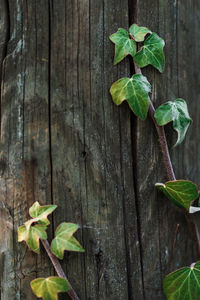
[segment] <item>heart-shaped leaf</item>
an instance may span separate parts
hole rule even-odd
[[[185,267],[175,271],[175,272],[171,273],[165,277],[164,282],[164,291],[167,298],[167,300],[199,300],[200,298],[200,262],[195,263],[197,264],[193,264],[189,267]]]
[[[130,34],[131,34],[136,42],[143,42],[145,38],[145,36],[149,33],[151,34],[152,33],[149,29],[145,27],[141,27],[136,24],[133,24],[129,29]]]
[[[116,64],[120,62],[122,60],[128,55],[132,55],[133,58],[136,53],[136,43],[130,38],[129,34],[125,29],[121,28],[119,28],[118,31],[110,36],[110,40],[115,44],[115,51],[114,64]]]
[[[53,277],[43,278],[38,278],[32,281],[31,282],[31,287],[33,291],[36,296],[43,299],[44,300],[58,300],[58,293],[62,292],[66,292],[69,290],[69,286],[67,280],[63,278],[57,277],[55,277],[51,276]]]
[[[18,228],[18,241],[20,242],[25,241],[29,248],[36,253],[39,254],[40,250],[39,239],[43,239],[43,240],[47,239],[47,235],[45,230],[48,228],[45,226],[39,225],[31,226],[28,228],[24,225],[23,225]]]
[[[28,230],[32,223],[33,223],[37,222],[42,225],[49,225],[50,223],[47,217],[50,214],[58,207],[55,205],[49,205],[39,206],[41,205],[37,202],[36,202],[30,207],[29,212],[30,216],[34,219],[32,219],[24,223]]]
[[[67,223],[63,222],[65,223],[61,223],[58,227],[55,234],[55,238],[52,241],[51,245],[51,249],[52,253],[58,257],[59,259],[63,259],[65,250],[70,251],[84,252],[84,250],[77,240],[73,237],[73,235],[77,230],[80,227],[76,224],[71,223]]]
[[[176,99],[174,102],[170,101],[167,102],[157,108],[154,116],[158,125],[161,126],[165,125],[172,121],[173,121],[173,128],[177,131],[178,135],[177,141],[175,145],[176,146],[182,142],[189,126],[192,122],[192,120],[189,115],[187,105],[184,99]]]
[[[143,120],[146,118],[148,110],[149,104],[149,98],[148,94],[151,90],[151,86],[147,79],[147,78],[140,74],[136,74],[129,78],[122,78],[112,84],[110,90],[113,100],[116,105],[120,105],[126,99],[131,109],[137,116]]]
[[[189,211],[192,202],[198,198],[198,189],[197,185],[190,181],[184,180],[178,180],[174,181],[169,181],[164,184],[162,183],[156,183],[156,187],[162,191],[173,203],[179,207],[184,208],[188,211]]]
[[[165,71],[164,70],[165,65],[165,61],[163,49],[165,44],[164,40],[157,35],[156,33],[152,33],[145,41],[143,46],[140,51],[138,51],[134,57],[134,59],[136,63],[139,68],[142,68],[150,64],[155,67],[155,68],[161,72]]]

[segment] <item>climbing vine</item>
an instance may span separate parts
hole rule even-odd
[[[123,101],[127,101],[130,108],[136,116],[142,120],[147,118],[148,112],[152,119],[157,131],[168,181],[163,183],[155,183],[156,188],[165,194],[185,215],[191,230],[196,246],[198,258],[200,258],[200,242],[197,228],[192,216],[193,212],[200,211],[200,207],[196,206],[194,201],[199,198],[199,192],[196,184],[188,180],[176,180],[169,153],[164,129],[164,125],[172,123],[173,128],[177,133],[177,140],[174,147],[178,145],[183,141],[189,126],[192,121],[189,115],[186,100],[178,98],[167,102],[161,105],[155,110],[150,98],[151,89],[151,85],[147,78],[142,74],[141,69],[149,65],[151,65],[160,72],[164,72],[165,64],[164,50],[165,43],[163,39],[147,28],[133,24],[128,31],[121,28],[115,33],[110,36],[111,41],[115,44],[115,51],[114,64],[118,64],[128,55],[132,55],[135,70],[135,74],[131,78],[127,77],[121,78],[111,85],[110,91],[113,101],[116,105],[120,105]],[[33,292],[36,296],[46,300],[57,300],[60,292],[68,293],[71,299],[76,300],[80,300],[72,287],[62,269],[58,259],[63,259],[65,250],[70,251],[83,252],[85,251],[73,235],[78,229],[78,225],[71,223],[61,223],[55,232],[55,236],[50,245],[48,243],[46,230],[49,223],[48,216],[56,209],[56,205],[48,205],[42,206],[36,201],[29,210],[29,214],[31,218],[18,228],[18,242],[25,241],[28,247],[34,252],[40,254],[40,241],[41,241],[56,271],[58,276],[53,276],[46,278],[37,278],[31,282],[31,287]],[[187,267],[182,268],[171,273],[165,277],[163,285],[164,292],[168,300],[196,300],[200,299],[200,262],[196,262]]]
[[[73,235],[78,229],[80,227],[76,224],[63,222],[56,228],[55,236],[50,246],[47,239],[47,232],[46,234],[47,227],[50,223],[47,217],[56,209],[57,205],[49,205],[41,206],[37,201],[29,208],[29,214],[31,219],[27,221],[23,225],[18,228],[18,241],[20,242],[25,241],[28,247],[34,252],[39,255],[40,251],[40,239],[42,243],[58,275],[59,276],[53,276],[46,278],[38,278],[31,281],[31,287],[34,294],[44,300],[58,300],[58,293],[63,292],[67,292],[72,300],[80,300],[76,293],[67,279],[65,274],[58,260],[59,259],[63,259],[65,250],[70,251],[83,252],[85,251]]]
[[[155,186],[161,191],[184,213],[186,217],[196,244],[198,259],[200,256],[200,242],[196,225],[191,214],[200,210],[200,208],[194,206],[194,202],[199,196],[198,188],[196,184],[187,180],[176,180],[169,153],[164,129],[164,125],[172,122],[173,129],[177,131],[177,140],[175,146],[179,145],[183,140],[192,121],[189,115],[187,105],[185,100],[178,98],[173,101],[169,101],[161,105],[155,110],[153,104],[150,99],[151,85],[146,77],[142,75],[141,68],[151,65],[162,73],[165,67],[165,59],[163,49],[165,44],[164,40],[155,33],[145,27],[141,27],[134,23],[128,31],[121,28],[115,33],[110,36],[110,40],[115,44],[115,50],[114,65],[123,60],[127,55],[131,55],[134,63],[135,73],[131,78],[126,77],[120,79],[111,85],[110,91],[113,101],[116,105],[120,105],[125,99],[128,103],[130,108],[136,116],[143,120],[147,118],[148,112],[151,117],[155,125],[159,138],[164,164],[168,179],[166,183],[155,183]],[[192,263],[190,267],[182,268],[171,273],[165,277],[163,285],[164,292],[168,300],[196,300],[200,299],[200,262]]]

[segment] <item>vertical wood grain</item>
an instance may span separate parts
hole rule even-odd
[[[198,16],[199,12],[199,5],[188,1],[184,3],[180,1],[145,1],[145,7],[141,1],[138,2],[138,24],[147,26],[164,38],[166,44],[165,48],[166,64],[165,72],[161,75],[156,71],[149,67],[144,71],[153,86],[152,98],[153,102],[156,107],[161,103],[178,98],[183,98],[188,102],[190,114],[194,120],[193,127],[191,127],[182,145],[176,148],[172,149],[176,136],[173,132],[169,125],[166,130],[171,154],[176,175],[178,179],[187,179],[194,180],[198,185],[198,163],[195,163],[195,157],[198,157],[198,146],[193,147],[192,143],[196,143],[195,137],[199,138],[195,131],[198,127],[199,120],[198,96],[199,98],[198,85],[198,74],[195,78],[194,73],[196,68],[194,61],[199,61],[199,54],[196,50],[200,41],[194,36],[200,25]],[[156,182],[162,182],[167,180],[163,173],[163,168],[160,150],[156,145],[158,137],[157,137],[151,121],[149,120],[145,123],[138,121],[137,138],[137,153],[143,153],[138,158],[137,166],[138,172],[138,197],[141,222],[144,284],[145,295],[145,299],[165,299],[162,290],[162,281],[165,275],[170,271],[169,267],[172,260],[172,245],[177,224],[180,224],[176,241],[173,270],[189,264],[196,259],[195,250],[187,224],[185,219],[161,193],[156,191],[152,184]]]
[[[1,244],[2,266],[3,264],[1,299],[35,299],[35,297],[30,289],[30,281],[36,277],[50,274],[50,269],[48,260],[42,253],[41,257],[34,254],[22,243],[20,245],[17,241],[17,227],[23,223],[28,217],[28,209],[35,201],[39,200],[43,204],[51,202],[51,176],[49,150],[49,122],[48,87],[49,25],[48,14],[43,17],[44,12],[48,11],[48,1],[34,1],[30,2],[22,1],[9,1],[7,4],[9,21],[10,25],[9,39],[6,56],[3,63],[2,75],[1,106],[1,159],[0,157],[2,182],[5,181],[5,186],[8,197],[2,196],[2,201],[1,206],[6,200],[5,213],[8,209],[12,218],[12,234],[10,226],[7,233],[9,244],[5,250],[5,245]]]
[[[130,0],[81,0],[32,0],[0,0],[0,71],[1,93],[0,190],[0,274],[1,300],[31,300],[35,298],[30,288],[30,281],[36,277],[55,274],[43,250],[40,256],[34,254],[22,243],[17,243],[17,229],[28,217],[28,209],[35,200],[43,204],[56,203],[58,207],[52,219],[52,227],[48,231],[50,238],[58,225],[63,221],[74,222],[80,224],[80,230],[76,235],[86,250],[85,254],[66,253],[62,265],[81,300],[116,300],[134,300],[165,299],[162,290],[162,280],[169,271],[172,252],[171,250],[177,223],[180,224],[175,248],[174,269],[195,261],[195,253],[192,241],[183,216],[176,212],[172,204],[154,189],[154,183],[166,180],[162,165],[160,150],[157,144],[157,136],[150,119],[144,122],[137,120],[124,102],[119,108],[113,104],[109,91],[110,85],[119,78],[132,75],[133,69],[131,60],[126,59],[117,66],[113,66],[114,47],[108,37],[120,27],[128,28],[138,18],[139,25],[148,26],[165,39],[166,69],[162,75],[149,66],[144,72],[153,86],[152,99],[156,107],[162,102],[180,97],[185,98],[189,103],[190,114],[194,121],[182,146],[171,150],[177,178],[191,179],[198,183],[199,171],[199,110],[198,101],[200,97],[199,84],[200,77],[197,66],[200,57],[199,50],[200,4],[192,1],[182,2],[178,0],[171,1],[157,0],[134,1]],[[176,139],[169,125],[167,131],[170,149]],[[60,295],[58,299],[66,299],[66,295]]]
[[[86,250],[85,255],[66,255],[68,275],[83,299],[127,299],[132,296],[133,289],[141,285],[140,265],[135,204],[133,182],[132,159],[130,131],[130,114],[125,105],[122,113],[113,105],[109,92],[109,88],[112,82],[122,75],[129,73],[128,62],[123,63],[120,67],[113,67],[113,46],[109,40],[109,35],[117,29],[118,24],[128,27],[128,3],[121,1],[97,2],[89,1],[66,1],[57,1],[52,7],[51,87],[51,115],[53,178],[53,187],[54,203],[59,205],[58,213],[55,217],[55,227],[62,220],[78,222],[82,228],[79,236]],[[137,289],[137,295],[141,295],[141,291]],[[60,68],[61,64],[66,68]]]

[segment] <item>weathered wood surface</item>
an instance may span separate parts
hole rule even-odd
[[[54,273],[43,251],[40,256],[34,255],[22,244],[17,243],[17,228],[28,218],[28,208],[36,199],[43,204],[56,203],[58,208],[53,217],[53,229],[49,231],[50,237],[59,223],[66,220],[79,223],[81,228],[77,236],[86,250],[85,254],[66,254],[62,265],[74,287],[82,300],[105,299],[135,300],[165,299],[162,290],[162,279],[169,270],[172,253],[172,245],[177,222],[180,226],[177,237],[174,268],[191,263],[195,258],[194,248],[184,218],[174,210],[173,206],[155,190],[153,183],[167,179],[163,173],[160,152],[155,131],[150,119],[145,122],[138,121],[130,112],[127,104],[123,104],[120,108],[113,105],[109,92],[110,84],[122,76],[131,74],[133,68],[128,59],[117,66],[112,66],[114,50],[108,36],[120,27],[127,27],[136,20],[136,1],[120,0],[72,0],[37,0],[33,1],[17,0],[0,0],[0,68],[1,90],[0,192],[0,270],[1,300],[31,300],[35,298],[30,289],[29,282],[37,276],[47,276]],[[153,86],[152,99],[156,106],[165,100],[180,97],[187,99],[190,104],[190,112],[194,122],[183,145],[171,151],[176,173],[178,178],[187,178],[198,182],[200,172],[199,149],[200,142],[199,129],[199,110],[198,101],[200,100],[198,63],[200,59],[200,42],[198,37],[200,26],[200,4],[196,1],[181,1],[146,0],[138,2],[137,20],[140,25],[144,25],[159,33],[166,40],[166,71],[162,76],[149,67],[145,72]],[[171,146],[174,140],[168,127],[167,131]],[[65,295],[58,299],[66,299]]]

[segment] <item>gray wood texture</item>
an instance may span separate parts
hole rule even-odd
[[[0,275],[1,300],[36,300],[30,289],[30,281],[37,277],[48,276],[54,272],[42,248],[40,257],[34,254],[22,243],[17,243],[17,229],[28,217],[28,209],[36,200],[43,204],[55,203],[59,206],[51,219],[52,225],[48,232],[51,238],[56,227],[63,221],[78,223],[80,227],[77,237],[85,248],[86,254],[66,253],[62,265],[81,300],[163,300],[162,280],[169,271],[172,260],[172,247],[176,225],[180,224],[176,240],[173,269],[192,263],[196,259],[194,246],[184,217],[176,211],[171,203],[155,190],[154,183],[166,180],[156,133],[151,120],[138,121],[130,111],[126,102],[119,107],[113,105],[109,91],[110,85],[120,77],[132,75],[133,69],[132,60],[126,59],[117,66],[113,66],[114,47],[108,37],[120,27],[126,28],[134,22],[147,26],[165,39],[166,69],[162,75],[149,66],[144,72],[153,86],[152,99],[156,107],[164,101],[182,97],[188,101],[193,123],[183,145],[171,150],[177,178],[194,180],[198,184],[200,165],[199,105],[200,97],[198,64],[200,60],[200,5],[197,1],[137,0],[55,0],[0,0],[0,65],[1,95],[0,186]],[[170,148],[176,139],[169,125],[166,130]],[[64,294],[58,299],[69,299]]]

